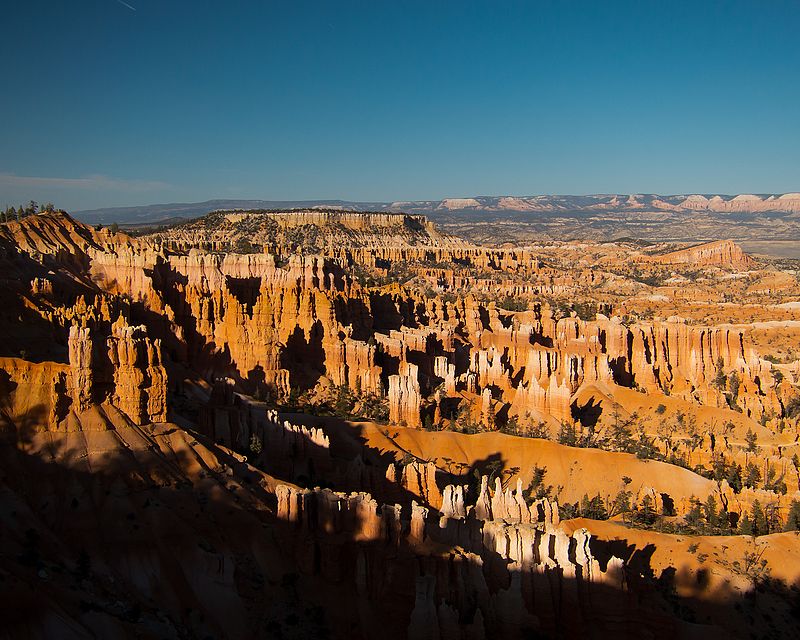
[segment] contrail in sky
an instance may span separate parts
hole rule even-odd
[[[126,2],[125,2],[122,0],[117,0],[117,2],[126,7],[130,9],[135,12],[137,11],[137,9]]]

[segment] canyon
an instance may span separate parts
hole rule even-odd
[[[131,234],[54,211],[0,224],[0,417],[2,553],[0,573],[9,637],[272,637],[295,638],[752,637],[797,635],[800,563],[800,264],[750,255],[733,241],[554,240],[527,233],[510,242],[476,242],[488,234],[501,239],[509,231],[501,220],[484,221],[480,234],[455,235],[457,224],[439,226],[406,202],[403,211],[222,210]],[[799,211],[796,193],[778,197],[586,199],[585,208],[717,213]],[[436,209],[572,207],[576,204],[526,201],[443,200]]]

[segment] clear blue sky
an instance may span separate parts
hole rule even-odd
[[[368,2],[283,0],[245,2],[154,0],[93,0],[7,1],[0,10],[3,97],[0,101],[0,205],[33,198],[73,209],[220,198],[395,200],[478,195],[619,192],[783,192],[800,190],[800,1],[665,2],[596,0],[506,2],[372,0]]]

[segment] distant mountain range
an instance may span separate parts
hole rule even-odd
[[[781,194],[756,194],[726,195],[704,194],[674,195],[638,194],[604,194],[577,196],[568,195],[510,196],[483,196],[420,201],[366,202],[335,200],[281,201],[265,200],[213,200],[197,203],[176,203],[98,209],[74,212],[76,217],[86,222],[108,224],[115,222],[130,225],[174,222],[201,216],[218,209],[293,209],[334,208],[361,211],[405,212],[426,215],[435,221],[450,222],[467,219],[510,217],[550,214],[569,217],[599,213],[654,213],[659,212],[680,213],[701,212],[721,214],[782,214],[793,219],[800,217],[800,193]]]

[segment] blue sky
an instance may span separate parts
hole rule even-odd
[[[120,0],[28,0],[5,3],[1,11],[0,204],[50,200],[71,209],[219,198],[396,200],[478,195],[620,192],[786,192],[800,189],[800,2],[750,2],[494,1],[255,2]]]

